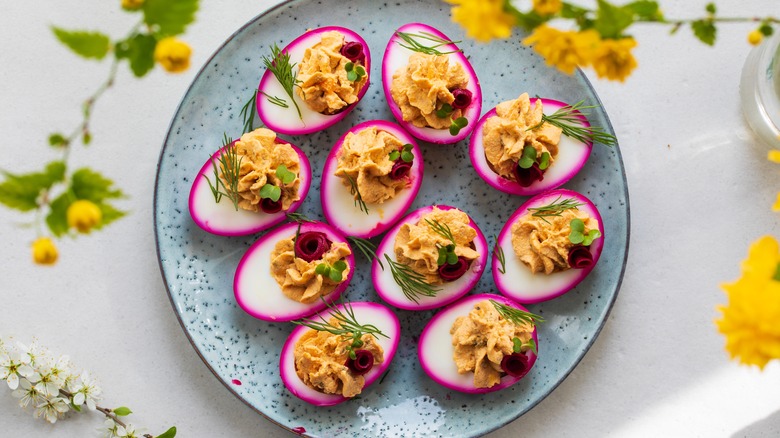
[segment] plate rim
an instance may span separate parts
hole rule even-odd
[[[260,12],[237,29],[221,43],[203,63],[191,82],[176,108],[170,121],[158,157],[155,174],[152,216],[156,256],[161,278],[172,308],[181,328],[192,348],[203,363],[220,383],[235,397],[264,418],[284,430],[303,436],[314,436],[307,432],[299,433],[277,421],[254,406],[230,386],[218,373],[212,365],[203,355],[193,339],[182,318],[167,281],[166,270],[162,263],[160,248],[160,232],[156,218],[158,214],[158,197],[161,166],[176,118],[185,101],[192,91],[195,84],[215,57],[239,34],[265,16],[292,3],[309,2],[313,0],[285,0]],[[485,435],[501,428],[516,420],[528,412],[549,396],[574,370],[588,353],[606,324],[620,291],[626,270],[629,253],[631,230],[631,211],[627,175],[618,139],[613,149],[621,169],[626,212],[626,237],[622,265],[615,286],[615,292],[609,301],[603,318],[585,346],[582,353],[553,385],[525,409],[505,421],[499,422],[478,434]],[[585,74],[577,66],[575,76],[584,82],[603,111],[607,130],[615,133],[614,128],[600,97]]]

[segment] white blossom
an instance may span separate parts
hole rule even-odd
[[[3,353],[0,357],[0,380],[6,380],[10,389],[15,390],[19,384],[19,377],[29,377],[34,374],[33,369],[26,363],[24,361],[25,356],[22,356],[19,352],[13,351],[8,353]]]
[[[91,379],[87,371],[83,371],[77,382],[73,386],[74,395],[72,401],[74,405],[79,406],[85,403],[90,410],[95,410],[96,406],[95,402],[101,398],[99,396],[102,391],[95,381]]]
[[[113,438],[117,437],[118,426],[113,419],[109,418],[104,421],[104,424],[102,428],[98,429],[102,434],[103,438]]]
[[[23,378],[19,381],[20,388],[12,392],[13,396],[20,399],[19,402],[20,407],[25,408],[29,405],[36,406],[44,401],[45,399],[44,395],[38,392],[38,390],[27,379]]]
[[[53,397],[48,399],[36,406],[35,416],[39,418],[42,417],[47,421],[53,424],[69,410],[67,403],[61,397]]]
[[[119,438],[120,437],[127,438],[139,438],[140,436],[140,432],[136,430],[134,425],[129,423],[123,428],[122,429],[122,433],[118,433]]]
[[[23,363],[33,366],[37,364],[39,360],[45,356],[45,351],[37,343],[37,341],[33,341],[29,346],[17,341],[17,345],[21,353]]]
[[[53,364],[48,363],[44,364],[39,364],[35,372],[28,378],[31,383],[35,383],[36,388],[40,393],[51,396],[57,396],[64,383],[64,378],[53,370]]]

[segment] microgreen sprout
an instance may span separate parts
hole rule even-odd
[[[584,99],[572,105],[568,105],[559,109],[550,115],[542,115],[542,120],[536,125],[527,129],[532,130],[539,128],[546,122],[561,129],[563,134],[576,140],[585,143],[599,142],[607,146],[613,146],[617,144],[617,140],[615,136],[606,132],[603,128],[596,126],[582,126],[580,116],[588,116],[589,114],[583,110],[597,108],[597,105],[584,105]]]
[[[281,180],[284,185],[289,184],[293,182],[296,178],[296,174],[288,170],[285,165],[279,165],[275,172],[276,176]]]
[[[394,261],[385,253],[385,258],[390,268],[394,280],[402,291],[408,300],[418,303],[421,296],[435,297],[437,293],[440,289],[434,287],[426,282],[425,276],[413,270],[410,266]]]
[[[454,110],[454,109],[450,104],[444,103],[436,112],[436,116],[439,118],[444,119],[450,117],[450,116]]]
[[[396,41],[402,47],[417,52],[432,55],[441,55],[462,52],[460,49],[441,52],[439,48],[447,45],[460,43],[462,41],[453,41],[442,38],[428,32],[410,33],[397,31],[396,35],[404,42]],[[433,46],[428,44],[433,42]]]
[[[534,324],[544,322],[544,320],[541,316],[510,306],[498,302],[490,298],[490,301],[502,317],[516,325],[521,326],[527,324]]]
[[[374,260],[378,263],[381,269],[384,270],[384,266],[381,260],[376,253],[377,246],[369,240],[357,237],[352,236],[348,236],[347,238],[349,242],[353,244],[369,261]]]
[[[266,97],[269,102],[275,105],[279,106],[283,108],[289,108],[289,106],[285,100],[276,96],[272,96],[267,94],[267,93],[261,91],[262,94]]]
[[[369,215],[369,210],[360,193],[358,187],[357,183],[354,178],[348,175],[345,175],[350,185],[350,192],[355,198],[354,205],[360,208],[359,209]]]
[[[333,265],[329,265],[325,263],[318,264],[315,268],[315,273],[324,277],[330,278],[333,282],[341,282],[343,279],[343,272],[347,269],[347,264],[342,260],[337,260]]]
[[[269,183],[264,185],[259,191],[259,197],[263,199],[269,199],[274,202],[277,202],[280,198],[282,193],[281,188]]]
[[[352,62],[347,62],[345,65],[345,69],[347,73],[347,79],[352,82],[358,82],[362,77],[366,76],[366,71],[364,67],[360,65],[356,65]]]
[[[494,236],[495,242],[495,246],[493,251],[494,255],[500,264],[500,268],[498,269],[501,274],[506,274],[506,263],[505,254],[503,249],[499,244],[497,236]]]
[[[363,346],[362,338],[364,334],[368,334],[388,338],[383,332],[374,325],[370,324],[360,324],[355,317],[354,311],[350,303],[342,301],[343,311],[332,305],[326,302],[321,298],[323,302],[327,305],[331,312],[329,316],[336,322],[332,323],[323,316],[323,312],[318,314],[320,321],[307,318],[292,322],[297,325],[305,326],[317,331],[324,331],[340,337],[345,341],[349,341],[346,347],[347,352],[350,358],[355,359],[355,355],[354,350]]]
[[[529,350],[533,351],[534,354],[538,354],[536,344],[533,338],[529,338],[528,342],[523,342],[517,337],[512,337],[513,347],[513,353],[522,353],[524,348],[528,351]]]
[[[547,152],[543,152],[540,156],[534,147],[530,145],[525,145],[522,152],[520,160],[518,160],[518,165],[520,168],[527,169],[531,168],[535,163],[539,165],[539,170],[546,170],[549,166],[551,158],[550,154]]]
[[[399,159],[399,158],[406,163],[410,163],[414,160],[414,156],[412,152],[413,146],[410,144],[405,144],[401,150],[395,150],[390,152],[389,157],[390,161],[395,161]]]
[[[238,183],[240,172],[240,165],[243,157],[238,157],[235,146],[227,135],[223,133],[223,151],[218,158],[212,158],[211,160],[214,182],[212,183],[208,176],[204,175],[215,199],[216,204],[220,202],[224,195],[234,204],[234,208],[238,211],[238,203],[239,199],[238,190]],[[224,190],[219,190],[221,185]]]
[[[255,101],[256,103],[257,90],[252,91],[252,96],[242,108],[240,114],[243,120],[243,132],[246,133],[253,131],[254,129]]]
[[[303,120],[301,111],[293,96],[293,89],[300,81],[297,80],[293,70],[296,64],[290,62],[290,57],[289,53],[283,52],[275,43],[271,49],[272,57],[263,56],[263,62],[268,70],[271,71],[292,101],[297,111],[299,118]]]
[[[465,128],[468,124],[468,120],[464,117],[460,117],[454,120],[453,120],[451,125],[449,129],[450,134],[453,136],[457,136],[461,129]]]
[[[584,222],[580,219],[576,218],[571,220],[570,225],[571,231],[569,235],[569,241],[574,244],[581,244],[584,246],[589,246],[595,239],[600,237],[602,233],[597,229],[593,229],[586,233],[585,232],[585,227]]]
[[[446,264],[453,265],[458,263],[458,256],[454,253],[455,248],[455,244],[449,244],[444,246],[437,244],[436,247],[438,251],[437,264],[439,266],[443,266],[446,262]]]
[[[527,210],[533,212],[532,216],[540,218],[545,222],[550,223],[545,217],[561,216],[564,211],[571,209],[578,209],[578,207],[584,205],[573,198],[569,198],[562,200],[560,195],[558,198],[550,204],[540,207],[531,207]]]

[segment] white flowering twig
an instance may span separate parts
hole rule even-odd
[[[104,425],[100,430],[105,438],[174,438],[177,429],[173,427],[156,437],[150,434],[143,434],[132,424],[119,419],[133,413],[127,406],[110,409],[97,405],[102,391],[96,380],[90,377],[87,371],[77,372],[67,355],[55,359],[34,341],[30,346],[20,343],[10,347],[0,338],[0,380],[5,381],[22,408],[32,407],[34,417],[43,419],[53,424],[71,411],[81,412],[84,405],[90,410],[102,413],[106,418]]]

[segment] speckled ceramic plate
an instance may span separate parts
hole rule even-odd
[[[357,30],[367,41],[378,60],[394,29],[408,22],[424,20],[454,38],[463,38],[463,31],[449,20],[449,5],[436,1],[398,0],[386,3],[373,1],[301,0],[285,3],[259,16],[236,32],[207,62],[184,97],[174,117],[160,156],[154,203],[154,217],[160,266],[175,312],[194,347],[218,379],[246,404],[282,427],[314,436],[456,436],[483,434],[516,419],[543,399],[572,371],[596,338],[618,293],[627,254],[629,226],[628,194],[619,149],[596,144],[586,167],[565,186],[585,194],[596,203],[604,218],[606,245],[596,269],[575,290],[551,301],[529,307],[548,320],[539,329],[539,361],[527,377],[509,389],[486,395],[461,395],[438,385],[426,376],[417,361],[416,339],[433,312],[397,311],[403,327],[399,350],[384,382],[372,385],[360,398],[334,407],[316,408],[287,393],[280,379],[278,365],[280,350],[293,325],[286,323],[269,323],[252,318],[240,309],[233,298],[232,280],[239,258],[258,236],[222,237],[206,233],[191,221],[187,208],[188,189],[204,160],[219,147],[223,132],[237,138],[243,126],[238,112],[256,88],[262,73],[261,58],[274,42],[282,46],[309,28],[336,24]],[[550,70],[515,38],[485,45],[466,40],[461,45],[481,79],[485,111],[524,92],[564,101],[599,104],[597,96],[581,73],[569,77]],[[411,210],[434,203],[454,205],[469,213],[490,239],[524,200],[491,189],[470,166],[466,140],[452,146],[423,145],[426,172],[420,192]],[[378,80],[374,80],[361,104],[342,121],[320,134],[285,138],[302,148],[311,160],[315,182],[319,181],[325,158],[338,136],[356,124],[369,119],[393,120]],[[360,257],[357,272],[345,296],[352,300],[379,300],[371,286],[368,263]],[[317,183],[313,185],[300,211],[314,218],[323,219]],[[495,291],[491,273],[486,271],[474,292]],[[590,121],[611,130],[605,111],[596,111]],[[372,78],[381,78],[379,62],[373,64]]]

